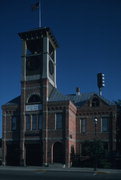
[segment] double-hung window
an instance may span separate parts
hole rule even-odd
[[[87,124],[86,119],[80,119],[80,133],[86,133],[86,128]]]
[[[42,114],[39,114],[38,119],[38,128],[39,130],[42,129],[42,122],[43,118]]]
[[[56,113],[55,116],[55,129],[62,129],[62,121],[63,117],[62,113]]]
[[[26,115],[26,130],[30,130],[31,128],[31,116],[30,115]]]
[[[32,130],[36,130],[37,128],[37,121],[38,117],[37,119],[38,115],[34,114],[32,116]]]
[[[14,115],[12,118],[11,128],[12,130],[16,130],[17,128],[17,119]]]
[[[26,130],[41,130],[42,128],[42,124],[43,118],[42,114],[27,114],[26,117]]]
[[[104,132],[108,132],[109,130],[109,117],[102,117],[101,122],[101,131]]]

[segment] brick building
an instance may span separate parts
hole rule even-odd
[[[37,165],[55,163],[64,163],[69,166],[71,162],[71,152],[82,155],[83,143],[86,140],[93,141],[95,134],[94,118],[98,120],[96,128],[97,133],[96,137],[104,142],[107,151],[114,151],[116,147],[116,109],[115,105],[95,93],[81,93],[78,87],[75,93],[76,94],[64,95],[58,91],[56,84],[56,49],[58,44],[54,36],[49,28],[39,28],[31,31],[19,33],[19,35],[22,41],[22,65],[21,88],[21,95],[2,106],[3,116],[3,165],[13,165],[17,164],[24,165]]]
[[[2,163],[2,139],[0,137],[0,166]]]

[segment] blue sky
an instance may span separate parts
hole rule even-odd
[[[105,76],[106,85],[103,89],[103,96],[109,100],[113,101],[121,99],[121,0],[41,0],[42,12],[42,27],[49,26],[52,30],[59,44],[59,48],[57,50],[57,85],[59,90],[64,94],[75,93],[75,88],[80,86],[81,92],[98,92],[96,76],[98,72],[103,72]],[[0,0],[0,62],[1,63],[0,68],[0,106],[20,94],[21,62],[21,41],[17,33],[36,28],[38,27],[38,11],[31,11],[32,4],[38,1],[32,0]],[[2,115],[0,110],[0,137],[1,135],[1,127]]]

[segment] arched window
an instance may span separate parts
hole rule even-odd
[[[40,103],[41,101],[40,96],[38,95],[33,95],[29,98],[28,103]]]
[[[95,98],[92,99],[92,107],[99,107],[99,99],[95,97]]]

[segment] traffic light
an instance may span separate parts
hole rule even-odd
[[[98,73],[97,76],[97,84],[99,88],[101,88],[105,86],[105,78],[103,73]]]

